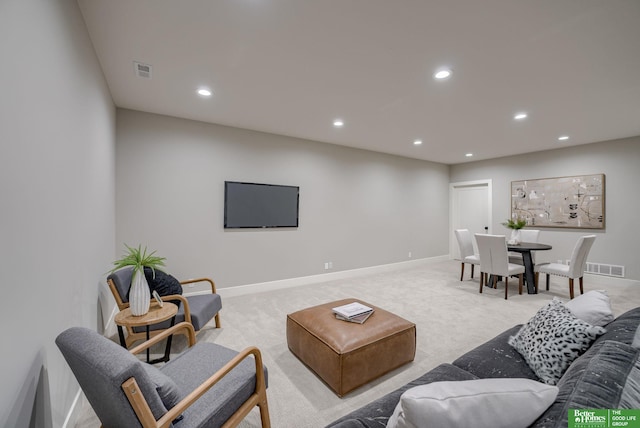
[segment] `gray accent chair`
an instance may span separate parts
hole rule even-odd
[[[216,329],[221,327],[219,312],[222,307],[221,297],[216,292],[215,284],[209,277],[179,281],[183,285],[204,282],[210,283],[211,293],[186,297],[181,295],[162,296],[163,300],[178,304],[178,312],[175,318],[175,324],[185,321],[191,323],[196,331],[200,331],[211,319],[215,318]],[[130,306],[126,295],[130,287],[133,268],[127,267],[110,274],[107,278],[107,283],[115,299],[120,312]],[[146,339],[146,329],[142,327],[127,327],[126,345],[130,346],[137,341]],[[149,327],[151,337],[163,330],[169,328],[171,324],[169,320],[164,322],[152,325]]]
[[[160,333],[153,338],[129,351],[92,330],[80,327],[71,327],[57,336],[56,343],[70,367],[104,428],[117,427],[172,427],[180,428],[203,427],[236,427],[257,404],[260,410],[262,427],[270,427],[266,390],[267,386],[267,370],[263,365],[260,351],[254,347],[249,347],[239,353],[219,345],[208,343],[195,343],[195,332],[191,324],[184,322]],[[159,342],[170,334],[185,333],[191,347],[160,368],[144,363],[134,355]]]

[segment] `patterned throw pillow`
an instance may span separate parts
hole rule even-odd
[[[520,330],[516,335],[509,338],[509,344],[522,354],[526,362],[541,380],[548,384],[555,385],[573,361],[589,348],[592,342],[600,335],[606,332],[605,328],[594,326],[575,317],[567,307],[558,299],[554,298],[551,302],[539,310]]]

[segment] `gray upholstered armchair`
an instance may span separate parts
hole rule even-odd
[[[104,428],[115,427],[236,427],[257,404],[260,410],[262,427],[270,427],[266,390],[267,384],[267,370],[263,365],[260,351],[252,346],[239,353],[219,345],[208,343],[195,343],[195,333],[191,324],[183,322],[160,333],[150,340],[129,351],[110,340],[87,328],[73,327],[61,333],[55,341],[64,356]],[[183,332],[188,337],[190,348],[160,368],[143,363],[134,354],[141,352],[169,335]]]
[[[197,332],[214,317],[216,326],[220,328],[220,317],[219,312],[222,307],[221,297],[216,292],[215,284],[210,278],[201,278],[179,281],[181,285],[203,282],[208,282],[211,288],[211,293],[184,297],[178,294],[162,297],[163,300],[178,303],[179,308],[175,320],[175,324],[185,321],[191,323]],[[107,283],[117,303],[119,310],[123,310],[129,306],[127,295],[131,283],[132,271],[131,266],[111,273],[107,278]],[[126,345],[128,346],[137,341],[146,339],[146,329],[139,327],[127,327]],[[170,321],[150,326],[151,336],[170,326]]]

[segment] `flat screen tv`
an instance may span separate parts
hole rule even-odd
[[[299,195],[299,187],[293,186],[225,181],[224,229],[241,228],[263,228],[298,227]]]

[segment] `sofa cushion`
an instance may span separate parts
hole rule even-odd
[[[255,361],[251,358],[245,358],[234,368],[183,412],[184,420],[175,427],[185,425],[191,427],[206,427],[219,426],[219,420],[226,421],[255,392],[256,383],[255,368]],[[173,380],[181,391],[188,393],[193,391],[224,366],[228,362],[238,355],[238,352],[214,343],[200,342],[190,348],[189,352],[185,352],[172,359],[160,368],[161,372]],[[265,381],[268,387],[268,370],[263,366]]]
[[[396,390],[350,413],[328,425],[328,427],[337,428],[382,428],[386,427],[388,419],[392,414],[403,393],[410,388],[421,385],[439,381],[456,381],[477,379],[476,376],[450,364],[442,364],[418,378]]]
[[[527,363],[523,356],[510,345],[508,343],[509,337],[515,335],[519,331],[522,326],[517,325],[463,355],[451,363],[460,368],[473,374],[479,378],[525,378],[535,380],[540,380]]]
[[[154,366],[149,364],[143,364],[143,367],[149,376],[149,377],[155,386],[158,393],[166,409],[169,410],[182,400],[182,394],[174,381]]]
[[[633,341],[631,345],[635,348],[640,348],[640,326],[636,331]]]
[[[520,330],[517,334],[509,339],[509,344],[522,354],[531,368],[541,380],[554,386],[572,362],[579,356],[586,351],[595,339],[606,331],[603,327],[593,326],[577,318],[555,297],[551,302],[539,310]]]
[[[569,301],[565,305],[576,317],[590,324],[600,326],[604,326],[614,319],[614,315],[612,311],[609,298],[605,290],[592,290]]]
[[[593,345],[592,350],[575,361],[567,371],[558,384],[559,392],[556,402],[531,426],[537,428],[566,428],[568,424],[568,409],[591,409],[640,408],[640,350],[624,343],[613,341],[604,341]]]
[[[611,340],[622,342],[628,344],[632,344],[636,335],[637,330],[640,325],[640,307],[630,310],[619,316],[613,321],[605,326],[607,332],[601,336],[596,341],[596,343]]]
[[[477,428],[512,428],[518,426],[527,426],[534,422],[554,401],[558,393],[559,388],[528,379],[502,379],[476,379],[478,380],[437,382],[412,388],[403,393],[397,406],[387,425],[387,428],[456,428],[466,426]]]

